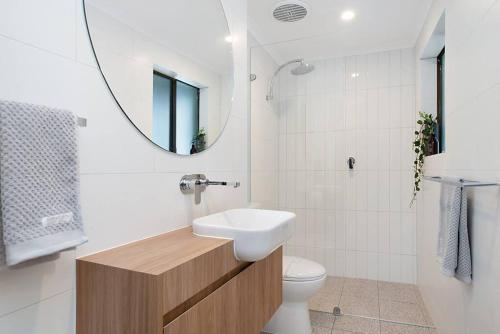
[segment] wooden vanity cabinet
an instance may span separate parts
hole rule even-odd
[[[278,249],[266,258],[254,263],[239,262],[233,256],[233,241],[222,239],[195,237],[190,227],[147,239],[86,257],[77,260],[77,334],[258,334],[282,302],[282,248]]]

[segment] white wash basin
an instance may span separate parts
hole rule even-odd
[[[254,209],[234,209],[198,218],[193,221],[193,230],[194,234],[200,236],[230,239],[234,240],[234,249],[235,257],[242,261],[252,262],[260,260],[264,258],[270,254],[292,236],[293,226],[296,217],[294,213],[281,211],[277,211]]]

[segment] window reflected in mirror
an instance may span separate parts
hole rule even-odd
[[[153,141],[158,145],[171,152],[187,155],[202,152],[205,148],[206,142],[203,134],[205,129],[200,127],[200,88],[194,86],[171,77],[157,71],[153,71]]]

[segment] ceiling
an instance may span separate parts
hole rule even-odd
[[[266,45],[269,52],[280,62],[290,58],[303,57],[309,59],[344,56],[414,46],[419,33],[431,4],[432,0],[303,0],[310,7],[307,17],[300,21],[289,23],[280,22],[273,18],[272,11],[281,0],[250,0],[249,5],[249,30],[261,45]],[[355,19],[349,22],[344,22],[339,18],[344,10],[353,10],[356,14]]]

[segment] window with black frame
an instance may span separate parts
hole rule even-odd
[[[170,151],[185,155],[193,154],[198,152],[194,141],[200,131],[199,116],[200,102],[199,104],[200,92],[199,88],[154,70],[153,75],[153,126],[152,131],[153,141],[160,146]]]
[[[438,143],[437,153],[444,153],[446,145],[445,136],[445,98],[444,94],[445,90],[445,67],[446,63],[445,58],[445,48],[443,48],[437,58],[437,120],[436,139]]]

